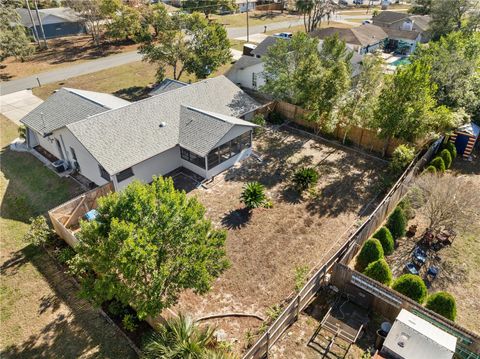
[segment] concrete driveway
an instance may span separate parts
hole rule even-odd
[[[32,90],[24,90],[6,95],[0,96],[0,113],[17,124],[17,125],[21,125],[20,120],[22,118],[28,113],[41,104],[44,101],[32,94]]]

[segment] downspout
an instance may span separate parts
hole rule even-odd
[[[116,173],[115,175],[111,175],[110,177],[113,183],[114,188],[114,192],[118,192],[119,188],[118,187],[118,182],[116,177]]]

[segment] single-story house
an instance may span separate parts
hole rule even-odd
[[[381,27],[370,24],[367,24],[356,27],[347,29],[343,28],[331,27],[316,30],[310,33],[310,36],[319,38],[321,40],[334,35],[338,35],[339,39],[343,40],[350,49],[361,55],[374,52],[379,49],[382,49],[388,38],[387,34]]]
[[[247,5],[248,7],[249,12],[250,11],[254,10],[256,6],[257,0],[235,0],[235,4],[237,8],[237,11],[242,13],[247,11]]]
[[[258,90],[265,84],[265,80],[263,74],[264,67],[262,58],[267,52],[269,47],[276,43],[276,41],[290,41],[287,39],[270,36],[262,41],[257,47],[250,52],[250,55],[242,55],[240,59],[236,61],[226,75],[231,81],[244,88],[247,88],[253,90]],[[361,65],[362,55],[354,52],[351,61],[352,69],[353,67],[352,75],[355,76],[359,73]],[[320,49],[324,40],[320,40],[319,49]]]
[[[380,353],[382,358],[397,359],[451,359],[455,353],[457,338],[423,319],[415,315],[404,309],[402,309],[395,320],[384,342]]]
[[[383,11],[372,18],[373,24],[381,27],[384,29],[389,29],[405,31],[412,31],[420,34],[420,42],[428,42],[429,38],[428,31],[430,19],[430,16],[426,15],[414,15],[402,12],[388,11]]]
[[[419,32],[413,31],[400,30],[393,28],[384,28],[384,29],[388,36],[388,39],[385,45],[385,49],[391,49],[398,53],[405,55],[410,55],[415,50],[418,43],[421,42],[421,35]]]
[[[66,36],[77,35],[86,33],[86,28],[83,19],[75,13],[72,9],[64,7],[57,8],[39,9],[39,14],[43,27],[46,39]],[[22,8],[15,9],[20,16],[20,23],[27,28],[33,36],[33,26],[35,26],[40,37],[42,33],[40,28],[40,24],[35,10],[31,9],[31,13],[33,18],[33,24],[29,14],[28,9]]]
[[[164,175],[182,166],[206,179],[213,177],[251,154],[252,134],[255,125],[249,121],[260,105],[224,76],[220,76],[188,85],[131,103],[108,94],[65,88],[58,90],[43,103],[20,120],[27,128],[27,145],[31,148],[39,146],[54,156],[65,161],[82,175],[97,185],[102,185],[111,181],[117,191],[135,179],[149,183],[154,175]]]

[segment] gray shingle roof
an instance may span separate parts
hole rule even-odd
[[[255,57],[246,55],[242,55],[240,59],[233,64],[232,70],[237,69],[244,69],[257,64],[262,63],[262,59],[260,58]]]
[[[400,20],[408,18],[410,15],[406,13],[402,12],[388,11],[383,11],[377,15],[372,18],[374,25],[376,22],[380,22],[386,24],[391,24]]]
[[[70,124],[67,127],[106,170],[110,174],[115,174],[179,144],[179,135],[181,106],[189,106],[223,115],[238,117],[257,109],[260,105],[224,76],[213,78],[205,80],[171,91],[136,102],[124,107],[92,116],[82,121]],[[160,127],[160,122],[165,122],[166,126]]]
[[[309,35],[320,39],[324,39],[333,35],[337,34],[339,38],[349,44],[353,44],[363,46],[372,45],[377,43],[387,38],[387,33],[380,27],[375,25],[368,24],[349,29],[332,27],[316,30]]]
[[[188,85],[187,83],[180,81],[172,79],[167,78],[155,86],[153,90],[149,92],[149,95],[152,96],[158,95],[163,93],[183,87]]]
[[[129,104],[129,102],[115,97],[111,95],[87,91],[73,89],[61,88],[40,105],[33,110],[20,120],[24,124],[42,134],[46,134],[70,124],[84,119],[87,117],[115,108]]]
[[[39,9],[39,14],[42,21],[46,18],[51,15],[61,19],[58,23],[63,22],[81,22],[82,18],[77,15],[73,9],[64,7],[57,8]],[[32,22],[28,13],[28,9],[24,8],[17,8],[16,10],[20,17],[20,21],[23,26],[30,27],[32,26]],[[32,10],[33,20],[34,18],[35,25],[39,25],[38,19],[34,10]]]
[[[389,38],[394,39],[402,39],[415,40],[420,34],[419,32],[415,31],[398,30],[393,28],[384,28],[385,32],[387,33]]]
[[[264,56],[268,50],[269,47],[274,44],[279,40],[286,40],[276,37],[270,36],[266,38],[260,43],[259,43],[257,47],[251,51],[252,54],[256,56]]]

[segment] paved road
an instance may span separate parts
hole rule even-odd
[[[142,56],[136,52],[128,52],[126,53],[118,54],[95,60],[88,61],[83,63],[62,68],[15,80],[0,83],[0,95],[10,94],[19,91],[38,87],[37,77],[41,84],[47,84],[64,80],[74,77],[95,72],[141,60]],[[267,24],[267,31],[285,29],[303,24],[303,19],[299,18],[286,21]],[[246,28],[227,28],[229,38],[238,38],[246,36]],[[264,32],[264,25],[250,26],[250,35],[256,34],[260,34]],[[345,18],[355,18],[358,16],[346,16],[338,15],[331,19],[333,21],[349,23]],[[359,25],[354,23],[349,24]]]
[[[38,87],[37,77],[40,80],[41,84],[46,84],[64,80],[70,78],[122,65],[141,60],[142,56],[136,52],[128,52],[116,55],[112,55],[104,58],[89,61],[75,65],[69,66],[27,77],[0,83],[0,94],[3,95],[27,89]]]

